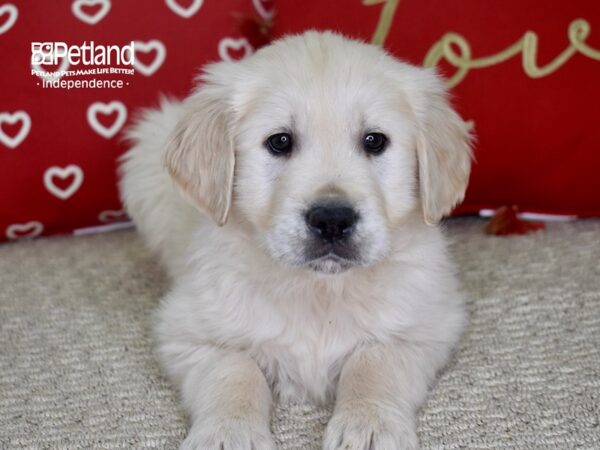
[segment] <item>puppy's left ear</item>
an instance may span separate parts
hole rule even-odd
[[[228,104],[228,90],[222,79],[223,62],[207,67],[205,74],[199,79],[203,84],[185,103],[186,111],[174,130],[164,156],[164,162],[171,176],[185,196],[196,206],[205,212],[220,226],[226,223],[231,205],[235,159],[233,141],[231,134],[231,115]]]
[[[446,88],[442,79],[431,69],[421,69],[421,76],[417,86],[422,88],[415,109],[418,121],[417,154],[419,170],[419,187],[424,219],[427,224],[432,225],[436,224],[463,200],[469,178],[472,154],[471,149],[471,138],[467,125],[453,109],[448,101]]]

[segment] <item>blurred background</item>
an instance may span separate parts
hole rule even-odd
[[[452,89],[453,102],[476,136],[475,162],[466,199],[455,214],[489,214],[503,206],[517,206],[520,211],[571,217],[600,216],[600,2],[593,0],[562,1],[556,0],[508,0],[503,2],[418,0],[279,1],[275,0],[188,0],[142,1],[78,0],[61,2],[12,0],[0,2],[0,53],[3,58],[0,95],[0,240],[117,228],[127,220],[117,194],[116,161],[126,148],[122,133],[141,108],[157,106],[160,94],[183,99],[191,90],[200,66],[211,61],[243,58],[277,37],[310,29],[329,29],[385,47],[393,54],[414,64],[438,67]],[[134,41],[135,63],[132,67],[115,58],[102,64],[73,63],[60,54],[41,63],[32,60],[32,44],[61,42],[69,46],[125,46]],[[76,81],[121,81],[121,87],[75,87]],[[110,73],[110,69],[123,69],[122,73]]]

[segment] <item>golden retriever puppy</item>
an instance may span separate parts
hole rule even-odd
[[[414,418],[438,370],[445,364],[465,325],[463,301],[442,234],[434,225],[463,198],[469,174],[471,157],[467,127],[447,102],[444,84],[433,71],[401,63],[379,48],[331,33],[310,32],[278,41],[240,62],[221,62],[206,66],[196,91],[182,103],[163,100],[159,110],[147,112],[129,134],[135,144],[123,158],[121,190],[128,211],[151,248],[157,251],[173,282],[157,314],[156,335],[161,363],[179,389],[192,425],[181,449],[222,450],[263,450],[276,448],[268,426],[272,401],[335,402],[335,411],[326,431],[323,449],[397,450],[418,448]]]

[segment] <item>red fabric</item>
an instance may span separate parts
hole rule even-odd
[[[220,59],[219,44],[229,37],[222,46],[232,58],[245,54],[239,39],[246,38],[254,48],[268,41],[271,29],[265,24],[272,15],[273,0],[163,0],[151,4],[141,0],[73,0],[69,2],[33,2],[22,0],[0,2],[0,54],[4,63],[0,75],[0,240],[40,234],[49,235],[124,219],[116,188],[115,159],[127,148],[120,140],[125,109],[128,122],[138,108],[156,106],[159,92],[183,98],[189,92],[196,69],[208,61]],[[600,62],[577,54],[549,76],[533,79],[524,74],[520,54],[500,64],[482,69],[473,69],[453,91],[458,110],[466,120],[474,120],[477,138],[476,159],[467,197],[459,213],[516,204],[523,211],[600,216],[600,126]],[[519,40],[528,29],[539,36],[537,61],[543,67],[568,46],[567,28],[574,19],[584,18],[592,26],[587,45],[600,50],[600,2],[589,0],[574,2],[547,0],[484,2],[473,0],[441,2],[432,0],[400,0],[385,47],[410,62],[420,64],[431,45],[451,30],[467,38],[475,58],[497,53]],[[42,80],[31,73],[31,42],[63,41],[71,45],[90,41],[105,45],[126,45],[132,40],[143,43],[137,47],[138,70],[134,76],[106,75],[97,79],[120,79],[131,84],[121,89],[44,89],[36,84]],[[311,28],[334,29],[368,41],[376,28],[384,3],[366,6],[363,1],[327,2],[312,0],[298,2],[280,0],[275,23],[275,36]],[[158,40],[165,48],[163,64],[152,66],[160,51],[147,43]],[[442,71],[451,76],[456,69],[443,63]]]
[[[505,206],[498,209],[485,227],[485,233],[490,235],[505,236],[519,234],[526,234],[537,231],[544,230],[546,225],[542,222],[530,221],[521,220],[518,216],[518,208],[515,206]]]
[[[471,70],[460,84],[453,89],[454,103],[465,120],[474,120],[477,140],[473,170],[466,199],[457,212],[476,212],[482,209],[514,204],[525,211],[586,216],[600,216],[600,61],[576,54],[557,70],[546,77],[532,79],[524,73],[520,54],[504,62],[490,67]],[[565,2],[561,0],[508,0],[500,2],[489,2],[477,0],[400,0],[385,46],[392,53],[414,64],[422,64],[429,48],[447,32],[458,32],[469,42],[474,58],[496,54],[519,40],[528,29],[538,35],[538,66],[545,66],[569,45],[567,30],[573,20],[583,18],[591,25],[591,32],[586,41],[591,48],[600,49],[600,2],[596,0]],[[306,0],[301,2],[283,1],[279,3],[274,33],[276,37],[283,34],[300,32],[308,28],[337,30],[347,35],[370,41],[378,22],[384,3],[366,6],[363,1],[325,2],[318,0]],[[456,69],[447,64],[441,64],[442,73],[450,77]]]
[[[220,60],[219,45],[230,55],[240,58],[244,53],[239,40],[245,38],[254,46],[264,42],[264,37],[248,24],[251,18],[265,18],[271,5],[261,0],[166,0],[162,1],[78,0],[67,2],[11,0],[0,3],[0,54],[3,62],[0,74],[0,240],[42,234],[66,233],[76,229],[124,219],[116,187],[116,159],[127,147],[120,139],[122,129],[140,107],[156,107],[159,93],[182,97],[188,94],[198,68],[206,62]],[[124,45],[132,41],[160,41],[147,48],[136,45],[136,58],[143,66],[132,76],[112,75],[91,77],[101,79],[120,79],[130,84],[120,89],[53,89],[40,87],[41,79],[31,73],[31,42],[63,41],[70,45],[92,41],[104,45]],[[159,54],[161,43],[166,54],[162,64],[154,63]],[[62,79],[90,79],[86,76]],[[41,66],[47,71],[53,67]]]

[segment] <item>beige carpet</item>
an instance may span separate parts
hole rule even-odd
[[[148,319],[165,288],[164,279],[131,230],[104,235],[48,239],[0,246],[0,449],[86,448],[141,448],[175,449],[186,432],[185,420],[175,394],[161,374],[152,354]],[[423,449],[600,449],[600,220],[550,225],[546,232],[525,237],[493,238],[482,235],[482,222],[471,218],[451,221],[447,226],[469,301],[471,325],[455,357],[440,379],[419,417],[419,434]],[[329,411],[315,410],[308,406],[288,405],[276,407],[272,426],[282,449],[317,449]]]

